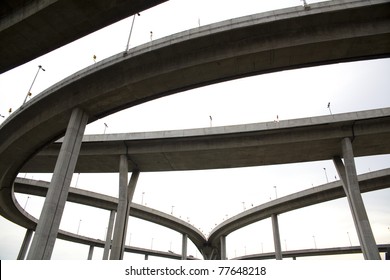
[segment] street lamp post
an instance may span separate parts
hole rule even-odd
[[[275,198],[277,199],[278,198],[277,195],[277,186],[274,186],[275,192]]]
[[[347,232],[348,237],[350,245],[351,247],[352,245],[350,237],[349,232]]]
[[[313,234],[312,238],[313,236],[314,246],[316,250],[317,248],[317,246],[315,237]]]
[[[173,215],[173,211],[175,206],[171,206],[171,215]]]
[[[326,168],[323,168],[324,170],[327,182],[328,184],[329,182],[327,174]]]
[[[26,211],[25,209],[26,209],[27,204],[30,197],[28,196],[25,204],[23,210]]]
[[[80,218],[77,231],[77,234],[79,234],[80,225],[82,220]]]
[[[128,39],[126,47],[125,54],[126,54],[129,48],[129,45],[132,32],[135,20],[135,16],[137,15],[134,14],[132,23]],[[141,16],[139,15],[141,14],[137,13],[138,16]]]
[[[145,192],[142,192],[142,196],[141,205],[143,205],[144,200],[144,196]]]
[[[34,84],[40,70],[42,69],[42,71],[45,71],[44,67],[43,69],[41,65],[39,65],[38,68],[37,72],[29,89],[27,93],[23,103],[22,105],[26,103],[28,96],[32,95],[31,94],[31,90]]]

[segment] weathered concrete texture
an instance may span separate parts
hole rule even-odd
[[[68,194],[71,180],[74,172],[84,132],[88,119],[87,114],[81,110],[77,108],[73,110],[57,162],[46,198],[42,210],[28,256],[28,259],[37,259],[39,260],[50,259],[54,246]]]
[[[221,260],[226,260],[227,258],[227,253],[226,240],[226,236],[221,236],[220,239],[220,254]]]
[[[30,1],[12,0],[1,0],[0,5],[0,73],[8,70],[82,37],[120,20],[154,6],[166,1],[167,0],[134,0],[130,1],[124,0],[109,1],[103,0],[85,0],[81,1],[77,0],[34,0]]]

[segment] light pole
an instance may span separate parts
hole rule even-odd
[[[246,210],[245,203],[246,202],[242,202],[243,206],[243,207],[244,212]]]
[[[28,196],[25,204],[23,210],[26,211],[25,209],[26,209],[27,204],[30,197]]]
[[[28,96],[31,96],[31,90],[40,70],[42,69],[44,71],[46,70],[43,68],[42,67],[40,64],[38,67],[38,70],[31,85],[27,94],[22,105],[26,103]]]
[[[347,232],[348,237],[350,245],[351,247],[352,245],[350,237],[349,232]]]
[[[132,23],[128,39],[126,47],[125,54],[126,54],[129,48],[129,45],[132,32],[135,20],[135,16],[137,15],[134,14]],[[137,13],[138,16],[141,16],[139,15],[141,14]]]
[[[105,128],[104,129],[104,135],[106,131],[106,130],[108,127],[108,126],[105,122],[104,124]]]
[[[79,179],[80,173],[78,173],[75,185],[75,187],[76,189],[78,185],[78,181]]]
[[[317,248],[317,246],[315,237],[313,234],[312,238],[313,236],[314,246],[316,250]]]
[[[79,234],[80,225],[82,220],[80,218],[77,231],[77,234]]]
[[[277,186],[274,186],[275,192],[275,196],[277,200]]]
[[[142,196],[141,205],[143,205],[144,200],[144,196],[145,192],[142,192]]]
[[[328,110],[329,108],[330,115],[332,115],[331,107],[330,106],[330,101],[327,106]]]
[[[327,182],[328,184],[329,182],[327,174],[326,168],[323,168],[324,170]]]
[[[173,215],[173,211],[175,206],[171,206],[171,215]]]

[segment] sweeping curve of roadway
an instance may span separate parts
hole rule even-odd
[[[311,5],[311,10],[304,10],[300,7],[286,9],[239,18],[185,31],[135,48],[125,54],[121,53],[76,73],[48,89],[13,113],[0,127],[0,211],[3,216],[11,220],[17,209],[14,203],[13,182],[24,164],[46,145],[63,136],[73,108],[82,108],[89,116],[89,122],[130,107],[158,98],[193,88],[247,76],[283,70],[348,61],[388,57],[390,53],[390,1],[372,0],[374,1],[333,1]]]

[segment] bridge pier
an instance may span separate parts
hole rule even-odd
[[[354,158],[352,144],[350,138],[344,138],[341,143],[342,147],[342,153],[344,160],[344,165],[340,157],[334,157],[334,163],[344,188],[352,214],[356,229],[358,234],[359,240],[364,257],[367,260],[381,260],[380,256],[369,221],[362,197],[360,191]]]
[[[50,259],[53,251],[61,220],[68,194],[71,181],[75,168],[80,150],[82,139],[88,120],[88,115],[79,108],[75,108],[72,112],[58,158],[56,164],[40,217],[36,229],[35,233],[27,259],[32,260],[46,260]]]
[[[92,260],[94,250],[94,246],[92,245],[90,245],[89,252],[88,251],[88,256],[87,260]]]
[[[220,252],[221,260],[225,260],[227,259],[227,255],[226,250],[227,252],[226,243],[226,235],[225,237],[224,235],[220,237]]]
[[[114,223],[115,215],[115,210],[111,210],[110,215],[109,222],[107,230],[106,238],[105,243],[103,254],[103,260],[108,260],[110,250],[112,242],[112,235]]]
[[[33,235],[33,230],[31,229],[27,229],[23,242],[18,255],[17,260],[24,260],[29,246]]]
[[[273,231],[274,242],[275,252],[275,256],[276,260],[282,260],[282,253],[281,246],[279,229],[278,222],[277,214],[272,214],[271,216]]]
[[[187,260],[187,256],[188,240],[188,236],[187,234],[183,234],[182,237],[182,260]]]
[[[128,181],[128,164],[127,155],[121,155],[119,162],[119,195],[118,206],[115,224],[112,246],[110,257],[110,260],[119,260],[123,259],[125,244],[126,235],[131,202],[134,194],[135,189],[139,176],[139,171],[137,170],[133,171],[129,184]]]

